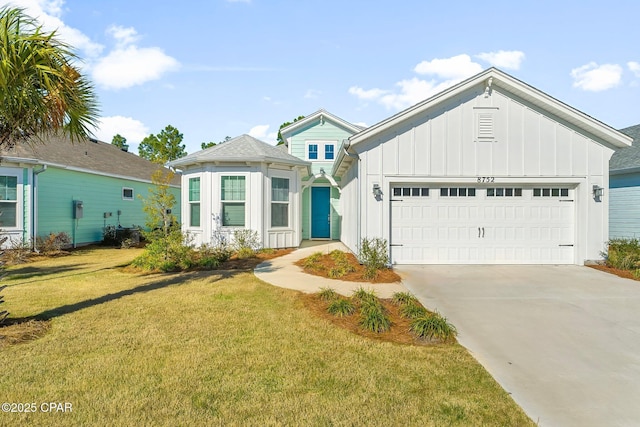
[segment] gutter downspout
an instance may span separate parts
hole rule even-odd
[[[32,188],[31,197],[31,214],[32,218],[31,223],[31,241],[32,249],[36,252],[38,252],[36,245],[37,231],[37,215],[38,211],[37,202],[37,185],[38,175],[46,171],[48,166],[45,163],[40,170],[33,170]]]

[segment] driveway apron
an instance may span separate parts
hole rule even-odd
[[[403,278],[403,283],[425,306],[446,316],[459,330],[459,340],[493,376],[535,422],[542,426],[623,426],[640,425],[640,282],[624,279],[586,267],[574,266],[435,265],[431,266],[399,266],[395,268]]]

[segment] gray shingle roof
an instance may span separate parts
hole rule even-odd
[[[623,133],[633,138],[632,146],[618,150],[612,155],[610,162],[610,171],[640,167],[640,124],[619,130]]]
[[[160,167],[155,164],[132,153],[126,152],[111,144],[92,140],[73,143],[63,137],[49,137],[43,142],[34,142],[30,144],[20,144],[11,149],[0,151],[0,161],[19,161],[75,168],[94,172],[104,175],[122,177],[151,182],[151,175]],[[172,182],[173,185],[180,185],[180,176],[176,174]]]
[[[271,145],[245,134],[225,142],[206,149],[188,155],[182,158],[173,161],[169,164],[174,167],[178,167],[196,164],[212,162],[270,162],[288,165],[299,166],[309,166],[309,163],[289,154],[284,148]]]

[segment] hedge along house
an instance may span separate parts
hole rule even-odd
[[[182,170],[182,184],[183,230],[192,236],[195,244],[217,244],[222,239],[230,241],[235,230],[242,229],[254,230],[265,247],[277,248],[298,246],[302,239],[301,222],[301,180],[310,174],[310,163],[288,154],[282,147],[276,147],[244,134],[228,141],[170,162],[171,166]]]
[[[640,238],[640,125],[636,125],[621,130],[621,132],[633,138],[632,146],[618,151],[613,155],[610,161],[610,181],[609,185],[610,199],[610,230],[609,234],[610,238]]]
[[[350,123],[322,109],[280,130],[285,145],[289,154],[305,160],[311,164],[311,173],[302,179],[302,239],[325,239],[336,240],[340,239],[342,219],[340,204],[340,177],[335,177],[331,174],[342,141],[361,131],[362,127]]]
[[[25,144],[0,152],[0,229],[13,240],[34,241],[37,236],[44,237],[51,233],[65,232],[70,236],[74,245],[82,245],[102,241],[104,228],[109,225],[127,227],[144,225],[147,219],[143,209],[143,201],[137,196],[148,197],[152,174],[158,169],[158,165],[110,144],[92,140],[76,143],[60,138],[51,138],[42,143]],[[172,212],[180,219],[180,179],[177,175],[172,181],[170,189],[178,201]]]
[[[581,264],[588,260],[600,258],[608,237],[609,160],[614,151],[630,144],[631,138],[495,68],[491,68],[350,137],[339,150],[332,174],[340,179],[343,222],[340,239],[357,254],[360,238],[387,238],[393,264]]]

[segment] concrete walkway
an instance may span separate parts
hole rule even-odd
[[[336,249],[349,252],[346,246],[340,242],[333,241],[328,243],[309,242],[305,241],[302,247],[289,254],[261,263],[254,271],[255,275],[260,279],[275,286],[311,293],[317,292],[322,288],[331,288],[345,296],[349,296],[360,287],[375,291],[376,295],[382,298],[389,298],[396,292],[406,292],[407,290],[402,283],[380,283],[350,282],[325,278],[304,273],[302,269],[293,263],[316,252],[329,253]]]

